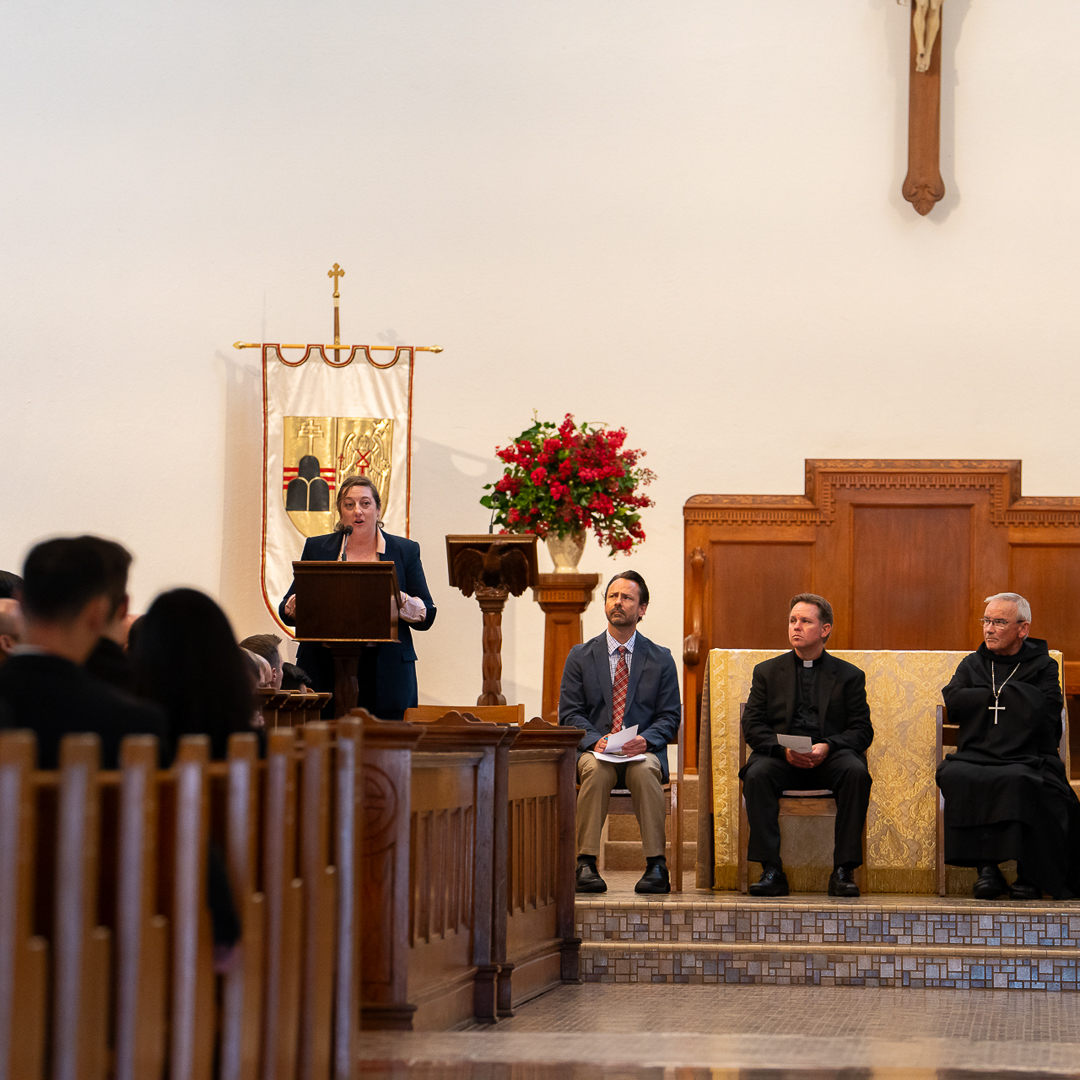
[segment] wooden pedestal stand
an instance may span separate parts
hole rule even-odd
[[[476,705],[506,705],[501,688],[502,613],[509,594],[520,596],[526,587],[538,585],[536,536],[532,534],[464,534],[446,536],[449,583],[467,597],[475,593],[483,614],[482,690]]]
[[[559,693],[564,664],[571,647],[583,642],[582,614],[592,601],[594,591],[600,580],[599,574],[548,573],[539,575],[539,585],[533,588],[533,596],[545,615],[545,630],[542,702],[541,717],[549,723],[557,724]]]

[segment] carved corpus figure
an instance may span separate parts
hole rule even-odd
[[[940,28],[942,0],[914,0],[913,25],[917,48],[915,70],[921,74],[929,70],[931,53]],[[898,4],[907,6],[907,0],[897,0]]]

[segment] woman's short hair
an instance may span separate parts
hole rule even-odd
[[[354,486],[365,486],[370,490],[377,509],[381,512],[381,497],[375,484],[368,476],[353,475],[346,478],[339,487],[336,499],[336,505],[339,518],[334,531],[342,531],[344,527],[341,522],[342,506],[347,493]]]

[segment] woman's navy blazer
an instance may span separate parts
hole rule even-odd
[[[399,590],[424,601],[427,611],[425,619],[418,624],[398,620],[399,642],[377,644],[375,714],[383,719],[399,719],[406,709],[418,705],[418,694],[415,670],[416,654],[412,639],[413,630],[427,630],[435,620],[436,608],[429,592],[420,557],[420,547],[415,541],[383,532],[386,551],[379,556],[380,561],[394,561]],[[334,683],[333,656],[325,646],[312,642],[301,642],[295,660],[312,678],[316,689],[333,691]],[[340,556],[343,534],[336,532],[307,539],[301,561],[334,561]],[[295,620],[284,615],[285,603],[295,590],[295,580],[279,605],[279,616],[286,625],[295,625]]]

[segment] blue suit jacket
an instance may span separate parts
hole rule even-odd
[[[623,724],[627,727],[637,724],[638,735],[645,738],[648,750],[659,756],[664,782],[668,780],[666,746],[677,739],[681,715],[678,675],[671,651],[648,640],[639,631],[632,654]],[[605,632],[583,644],[572,648],[566,660],[560,690],[559,725],[584,729],[585,733],[579,743],[578,756],[590,749],[612,730],[612,683]]]
[[[420,598],[427,607],[426,618],[420,623],[398,622],[399,642],[379,644],[376,665],[376,715],[384,719],[400,719],[405,709],[416,706],[418,697],[415,669],[416,654],[411,632],[427,630],[435,620],[436,608],[428,590],[417,543],[405,538],[383,533],[386,549],[379,561],[394,561],[399,589],[406,594]],[[316,689],[332,691],[334,686],[334,668],[332,655],[326,647],[314,642],[301,642],[297,654],[297,664],[312,677]],[[339,532],[307,539],[301,561],[331,561],[339,558],[343,536]],[[284,604],[295,591],[294,581],[279,605],[279,616],[286,625],[295,625],[295,621],[284,614]]]

